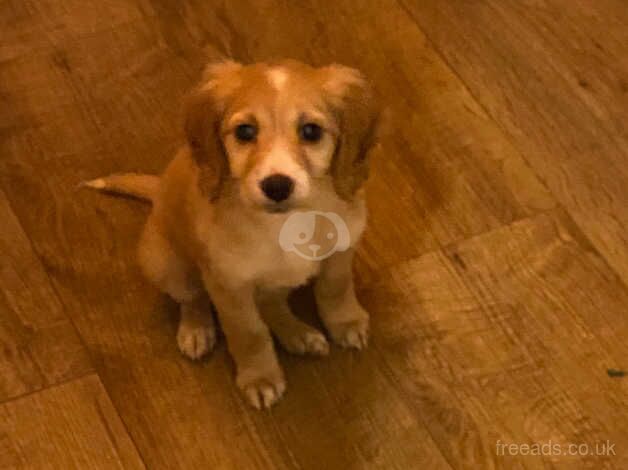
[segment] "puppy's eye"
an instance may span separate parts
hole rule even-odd
[[[306,123],[301,126],[299,130],[299,134],[301,139],[308,142],[317,142],[322,138],[323,129],[319,125],[312,123]]]
[[[256,126],[249,124],[241,124],[236,127],[235,131],[235,135],[237,139],[241,142],[250,142],[255,140],[258,131]]]

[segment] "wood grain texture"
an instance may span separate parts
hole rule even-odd
[[[362,295],[375,311],[373,346],[385,358],[394,377],[454,468],[624,468],[628,463],[628,400],[626,383],[609,378],[606,370],[624,362],[628,352],[628,321],[624,313],[628,298],[628,290],[561,213],[538,216],[448,247],[444,252],[431,253],[382,273],[382,280],[370,286]],[[568,444],[588,444],[592,452],[607,439],[615,443],[616,455],[581,455],[517,456],[497,454],[497,443],[515,444],[556,443],[568,454]]]
[[[3,225],[0,234],[0,401],[36,390],[63,381],[86,374],[91,368],[88,356],[75,329],[68,319],[44,269],[33,251],[29,241],[9,205],[4,194],[0,189],[0,219]]]
[[[0,405],[0,468],[74,469],[138,469],[145,468],[135,448],[99,380],[94,374],[81,379],[50,388]]]
[[[445,2],[412,2],[401,0],[484,109],[508,134],[521,153],[595,245],[624,280],[628,282],[628,206],[625,187],[628,183],[628,132],[625,124],[628,118],[628,8],[623,0],[589,1],[585,0]]]
[[[602,30],[600,21],[583,21],[584,1],[571,10],[560,3],[526,2],[519,16],[509,13],[516,1],[493,4],[515,34],[499,52],[527,73],[508,82],[495,72],[499,64],[460,70],[481,52],[479,44],[491,53],[503,26],[490,24],[494,36],[466,24],[464,39],[451,43],[443,61],[434,33],[439,27],[456,28],[464,7],[471,18],[489,2],[422,2],[416,7],[385,0],[354,2],[112,0],[94,1],[5,1],[0,8],[0,184],[7,197],[0,197],[1,243],[0,300],[0,340],[24,354],[0,354],[0,399],[27,393],[90,370],[81,347],[63,315],[70,316],[90,354],[96,374],[3,404],[0,417],[22,426],[15,438],[0,430],[0,462],[36,468],[43,458],[69,465],[141,467],[126,428],[148,468],[290,469],[625,468],[628,447],[625,379],[607,377],[606,368],[626,369],[626,288],[609,266],[621,273],[622,253],[616,256],[623,211],[617,186],[605,185],[611,171],[623,178],[620,158],[622,101],[611,85],[622,69],[622,12],[617,13],[594,61],[579,56],[576,45]],[[267,414],[250,410],[239,398],[223,337],[211,358],[195,364],[181,357],[175,345],[176,307],[143,281],[135,262],[135,243],[148,208],[135,202],[76,191],[78,181],[118,171],[160,172],[181,141],[180,102],[207,60],[225,56],[246,62],[289,56],[315,64],[341,62],[364,70],[389,112],[369,189],[371,220],[356,266],[360,295],[373,315],[372,347],[360,354],[333,349],[330,357],[319,361],[280,354],[289,385],[285,398]],[[497,439],[507,443],[593,443],[607,439],[616,444],[617,456],[550,456],[521,458],[497,455]],[[581,86],[552,88],[548,77],[570,77],[572,60],[581,60],[594,93]],[[30,452],[26,435],[49,437],[41,422],[55,423],[52,448]],[[606,174],[598,161],[585,162],[584,151],[599,131],[600,158],[610,163]],[[310,320],[315,316],[307,289],[294,298],[295,309]],[[550,55],[536,54],[543,77],[532,76],[535,56],[520,49],[526,41]],[[619,3],[603,0],[594,18],[606,18]],[[43,340],[26,342],[29,322],[41,326]],[[563,214],[548,186],[570,212]],[[418,14],[428,15],[435,23],[426,26]],[[105,421],[121,440],[108,437]],[[446,39],[459,38],[460,31],[448,31]],[[600,244],[608,222],[608,245]],[[34,408],[43,419],[28,419]],[[453,17],[441,18],[440,7]]]

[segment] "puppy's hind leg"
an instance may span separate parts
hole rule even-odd
[[[138,257],[140,265],[146,277],[161,290],[166,293],[180,304],[180,319],[177,335],[177,341],[179,348],[183,354],[192,359],[198,359],[213,349],[216,337],[214,321],[211,310],[211,304],[195,266],[176,253],[169,241],[162,235],[151,216],[146,225],[140,241]]]

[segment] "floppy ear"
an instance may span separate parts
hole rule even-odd
[[[227,157],[220,137],[220,126],[227,100],[237,86],[237,72],[242,66],[234,62],[223,62],[216,64],[211,64],[205,69],[201,83],[188,95],[185,105],[185,119],[184,126],[188,144],[192,155],[199,168],[199,187],[203,194],[214,200],[218,197],[224,181],[230,172]]]
[[[330,169],[332,176],[335,190],[342,199],[351,200],[357,191],[364,183],[368,177],[369,171],[369,153],[375,143],[376,131],[378,126],[379,112],[370,87],[360,72],[354,69],[339,65],[330,65],[322,69],[324,76],[323,88],[328,99],[329,104],[338,121],[339,135],[334,157]]]

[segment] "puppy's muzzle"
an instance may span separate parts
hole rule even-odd
[[[292,194],[294,187],[294,181],[289,177],[285,175],[277,173],[264,178],[260,183],[260,187],[265,196],[276,203],[284,201]]]

